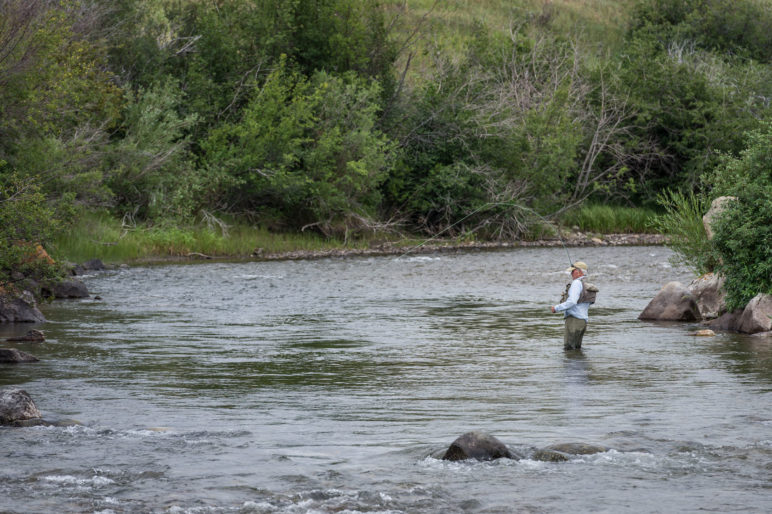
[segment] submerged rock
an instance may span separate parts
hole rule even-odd
[[[562,452],[552,450],[544,449],[540,449],[535,451],[531,457],[534,460],[544,462],[563,462],[569,460],[570,455]]]
[[[606,452],[610,449],[604,446],[572,442],[570,443],[559,443],[548,446],[542,449],[536,450],[532,456],[532,459],[547,462],[561,462],[569,460],[573,455],[587,455]]]
[[[45,341],[45,336],[43,332],[35,329],[31,329],[23,336],[18,336],[5,339],[10,342],[41,342]]]
[[[20,420],[16,420],[7,424],[8,426],[17,427],[34,427],[38,426],[55,427],[61,427],[82,426],[82,423],[76,420],[69,419],[55,420],[47,420],[40,418],[31,418],[33,419]]]
[[[694,295],[678,281],[667,283],[650,302],[638,318],[642,320],[677,321],[696,321],[701,319],[700,312]]]
[[[0,391],[0,424],[4,425],[42,418],[40,412],[27,392],[21,389],[8,389]]]
[[[38,362],[39,359],[30,354],[18,350],[14,348],[0,348],[0,363],[17,363]]]
[[[609,451],[609,448],[604,446],[585,443],[572,442],[568,443],[560,443],[551,445],[544,448],[546,450],[553,451],[557,451],[568,454],[575,455],[587,455]]]
[[[24,322],[41,323],[46,321],[44,316],[37,307],[33,294],[28,290],[16,295],[5,293],[0,291],[0,322]]]
[[[457,438],[449,447],[441,459],[445,460],[456,461],[470,459],[475,459],[481,461],[493,460],[503,458],[516,459],[518,457],[508,449],[506,445],[495,437],[483,432],[473,431],[464,434]]]

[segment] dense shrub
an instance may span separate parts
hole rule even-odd
[[[349,215],[365,220],[374,214],[380,200],[378,187],[388,172],[392,143],[375,127],[380,89],[377,82],[361,79],[351,73],[340,76],[318,71],[310,80],[282,64],[252,98],[239,121],[222,125],[213,131],[204,145],[207,167],[212,170],[220,170],[236,181],[224,191],[230,206],[236,210],[278,214],[296,227],[314,225],[328,233]]]
[[[105,160],[105,165],[110,171],[108,183],[113,196],[114,206],[119,213],[130,213],[143,219],[173,217],[184,219],[195,211],[197,205],[196,196],[190,192],[202,180],[195,168],[188,153],[189,136],[184,135],[195,120],[194,114],[183,118],[179,113],[183,95],[179,87],[170,77],[163,82],[154,84],[147,88],[140,88],[136,94],[129,92],[119,128],[120,134],[109,148]]]
[[[767,123],[763,130],[756,131],[748,135],[748,146],[739,157],[725,157],[720,165],[707,178],[708,182],[714,185],[713,196],[728,195],[737,197],[716,220],[713,243],[718,257],[717,270],[726,277],[727,305],[730,309],[741,308],[758,293],[772,294],[772,195],[772,124]]]
[[[634,136],[651,144],[652,159],[637,164],[635,171],[640,175],[638,201],[650,200],[667,187],[690,190],[699,185],[699,177],[718,163],[718,153],[738,153],[744,147],[743,134],[757,127],[759,121],[769,117],[772,92],[772,71],[770,67],[745,58],[749,56],[767,62],[770,43],[763,40],[772,34],[772,14],[769,3],[744,0],[738,2],[721,0],[646,0],[637,5],[625,45],[620,54],[621,81],[614,87],[629,92],[631,104],[636,112]]]

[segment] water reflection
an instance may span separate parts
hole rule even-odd
[[[772,387],[772,336],[764,335],[758,335],[752,336],[740,334],[720,334],[713,344],[708,345],[708,349],[727,363],[728,369],[741,377],[753,377],[766,383],[766,390],[770,391]]]
[[[566,377],[566,381],[570,383],[575,383],[586,384],[589,382],[590,368],[590,364],[588,358],[582,350],[574,350],[570,351],[564,351],[563,361],[564,371]]]

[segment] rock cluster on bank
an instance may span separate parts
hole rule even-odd
[[[89,297],[89,293],[85,284],[74,275],[82,275],[91,271],[97,271],[106,269],[105,265],[98,259],[94,259],[80,265],[75,265],[70,268],[71,277],[55,282],[39,282],[34,276],[25,276],[20,273],[15,274],[13,286],[6,288],[0,288],[0,323],[41,323],[46,321],[44,316],[38,307],[36,298],[51,298],[60,299],[83,298]],[[45,254],[43,258],[51,259]]]
[[[0,322],[6,323],[25,322],[39,323],[46,321],[42,313],[38,308],[33,294],[29,290],[24,290],[15,295],[11,294],[0,294]]]
[[[644,320],[675,321],[700,321],[712,329],[752,334],[763,334],[772,335],[772,295],[760,293],[749,302],[744,308],[729,312],[725,303],[726,295],[723,289],[724,278],[714,273],[708,273],[694,280],[687,286],[677,282],[671,282],[665,285],[651,301],[638,318]],[[713,223],[727,207],[730,202],[735,201],[735,197],[724,196],[714,199],[709,210],[703,217],[703,224],[708,240],[713,238]],[[699,335],[705,335],[710,331],[700,331]]]
[[[694,280],[686,286],[678,282],[671,282],[665,285],[649,303],[638,318],[643,320],[701,322],[712,329],[752,334],[764,333],[772,335],[772,295],[760,294],[755,297],[742,309],[727,311],[725,300],[726,295],[722,288],[724,279],[712,272]]]

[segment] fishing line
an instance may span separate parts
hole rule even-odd
[[[548,225],[554,226],[558,236],[569,260],[569,265],[573,265],[573,261],[558,226],[545,218],[533,209],[510,201],[508,202],[489,202],[478,208],[436,234],[417,245],[410,248],[404,253],[395,258],[398,259],[402,258],[428,243],[467,219],[472,216],[488,208],[503,205],[507,205],[515,207],[519,209],[531,212],[542,220]]]

